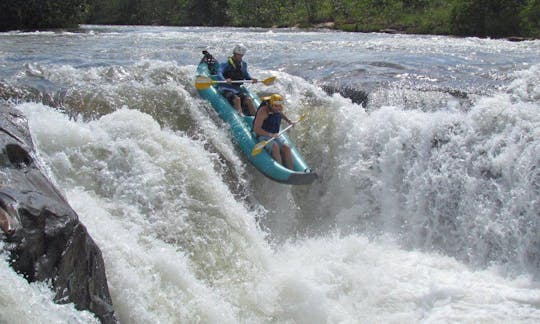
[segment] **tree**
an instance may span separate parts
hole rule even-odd
[[[86,17],[86,22],[90,23],[99,24],[111,24],[120,23],[120,19],[119,0],[92,0],[89,9],[88,14]]]
[[[425,8],[428,4],[429,1],[427,0],[403,0],[402,2],[403,8],[408,10],[411,9],[421,9]]]
[[[68,28],[77,27],[79,23],[83,23],[87,9],[87,4],[86,0],[12,0],[3,0],[0,4],[0,30],[29,29],[60,28]]]
[[[228,0],[192,0],[187,3],[185,8],[187,13],[186,18],[186,25],[221,26],[225,25],[228,21],[227,16],[228,4]]]
[[[452,9],[451,20],[453,27],[453,32],[458,35],[469,36],[475,35],[484,37],[488,36],[495,37],[501,37],[519,34],[520,27],[519,14],[524,4],[522,0],[456,0]]]
[[[520,15],[521,19],[521,23],[520,25],[522,32],[522,34],[527,36],[539,38],[540,36],[540,0],[530,0],[523,9]]]

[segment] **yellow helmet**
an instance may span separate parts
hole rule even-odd
[[[283,98],[284,97],[279,94],[272,94],[271,96],[263,98],[266,100],[271,104],[269,105],[283,105],[284,103]]]

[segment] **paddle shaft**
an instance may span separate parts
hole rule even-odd
[[[260,154],[266,145],[270,143],[279,137],[291,128],[297,123],[303,120],[304,116],[305,115],[302,115],[299,120],[289,125],[284,129],[277,134],[277,136],[271,138],[271,139],[257,143],[252,151],[252,156],[254,156]]]
[[[216,81],[212,81],[212,83],[256,83],[252,80],[232,80],[229,82],[225,80],[214,80]]]
[[[200,75],[196,77],[195,83],[195,87],[199,90],[203,90],[208,88],[212,85],[217,83],[221,84],[230,83],[255,83],[255,81],[253,80],[233,80],[229,81],[223,80],[214,80],[208,77]],[[268,85],[272,84],[275,80],[276,79],[275,75],[265,79],[261,81],[256,81],[265,84],[263,85]]]
[[[281,131],[279,132],[277,136],[273,137],[270,139],[266,141],[266,145],[267,144],[271,142],[282,135],[283,134],[287,131],[292,127],[295,125],[293,124],[291,124],[289,125]]]
[[[270,140],[270,141],[280,136],[284,133],[289,129],[297,124],[297,123],[302,121],[305,117],[305,113],[301,115],[298,120],[288,125],[286,128],[279,132],[277,136],[271,139]]]

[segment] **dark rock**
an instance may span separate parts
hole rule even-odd
[[[368,94],[366,91],[347,86],[340,87],[332,85],[323,85],[322,88],[327,94],[331,95],[335,93],[338,93],[345,98],[350,98],[353,103],[361,105],[365,108],[368,102]]]
[[[518,42],[530,40],[535,40],[532,38],[523,37],[517,36],[509,36],[511,37],[507,37],[507,40],[515,42]]]
[[[0,105],[0,175],[0,227],[3,232],[0,236],[6,243],[5,248],[8,252],[11,266],[29,281],[49,281],[56,293],[55,303],[74,303],[77,309],[91,311],[104,323],[117,323],[109,291],[101,252],[74,211],[63,196],[39,168],[35,162],[34,146],[23,113],[7,105]]]
[[[380,32],[383,33],[392,34],[396,34],[400,33],[400,31],[396,29],[388,28],[384,29],[381,29]]]

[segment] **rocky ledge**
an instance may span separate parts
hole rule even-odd
[[[35,150],[26,120],[21,112],[8,105],[0,104],[0,146],[2,151],[0,155],[0,238],[5,242],[4,249],[9,255],[9,261],[14,270],[26,278],[29,282],[38,281],[49,281],[55,293],[55,303],[73,303],[77,309],[90,311],[104,323],[117,323],[109,291],[101,252],[74,211],[60,192],[50,181],[35,162]]]

